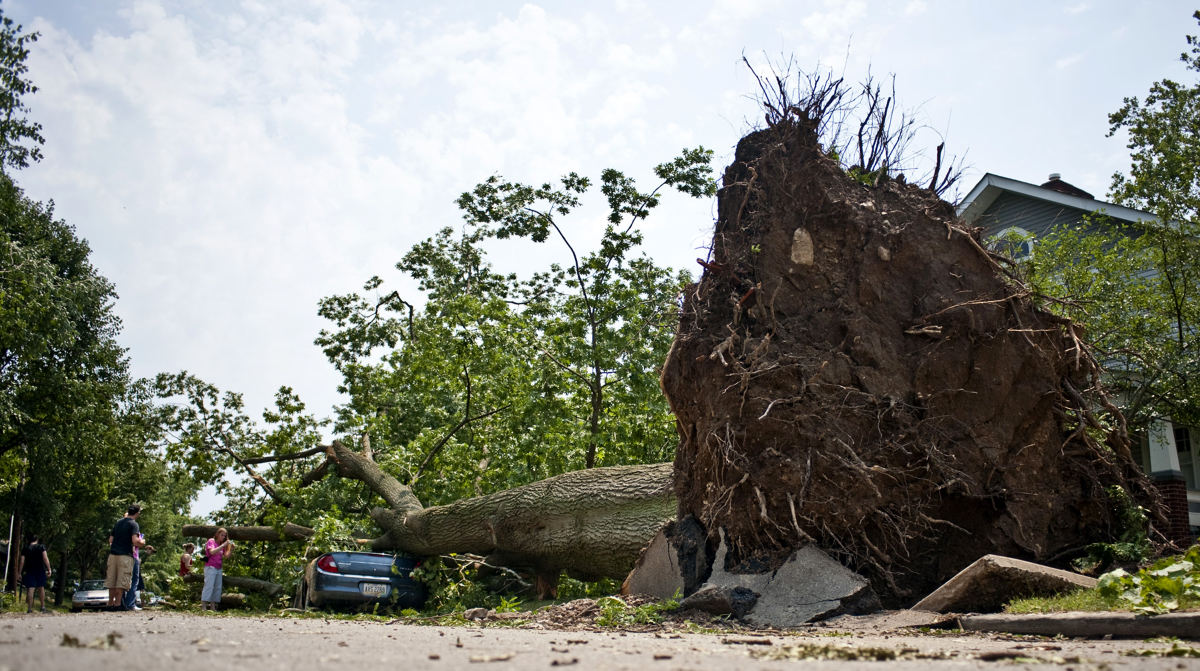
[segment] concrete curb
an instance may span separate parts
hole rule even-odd
[[[1168,636],[1191,639],[1200,639],[1200,612],[1171,613],[1151,616],[1137,615],[1130,613],[1074,613],[1022,615],[963,615],[958,618],[962,629],[967,631],[988,632],[1093,638],[1146,638],[1158,636]]]

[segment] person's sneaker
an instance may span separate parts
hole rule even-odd
[[[143,608],[135,605],[135,606],[132,607],[132,610],[136,611],[140,611],[144,609]]]
[[[48,610],[44,607],[42,607],[40,612],[43,613],[48,613]]]

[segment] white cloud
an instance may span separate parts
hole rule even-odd
[[[840,41],[853,33],[853,27],[861,21],[866,13],[866,4],[860,0],[853,0],[846,2],[833,0],[825,2],[825,9],[811,13],[802,20],[802,24],[809,35],[819,41]]]
[[[1087,11],[1091,8],[1089,6],[1085,1],[1062,8],[1064,13],[1072,15],[1077,15]]]
[[[779,0],[716,0],[711,3],[707,17],[707,21],[713,25],[723,25],[729,28],[733,28],[740,24],[769,15],[778,9],[780,5]]]
[[[787,5],[780,0],[715,0],[709,4],[708,12],[694,11],[683,14],[683,18],[700,17],[696,22],[685,24],[673,31],[673,37],[688,53],[690,58],[697,60],[708,60],[723,51],[735,53],[749,46],[743,41],[747,25],[757,25],[764,21],[769,22]]]
[[[927,3],[923,0],[910,0],[905,7],[904,14],[908,16],[917,16],[926,13],[928,9]]]
[[[974,3],[929,11],[917,0],[882,11],[860,0],[724,1],[672,9],[642,0],[619,0],[618,7],[498,2],[472,12],[435,4],[412,10],[373,0],[195,3],[119,0],[90,15],[68,0],[8,0],[3,9],[42,34],[29,63],[40,92],[29,101],[48,138],[44,163],[20,174],[32,197],[57,200],[59,213],[92,242],[100,270],[117,282],[133,359],[139,373],[186,368],[221,385],[246,392],[250,408],[262,406],[278,384],[291,383],[322,414],[334,400],[335,376],[314,345],[317,298],[355,290],[372,274],[385,274],[413,242],[459,220],[452,199],[491,173],[536,182],[576,169],[591,175],[610,165],[641,177],[683,147],[704,143],[726,162],[739,135],[762,120],[742,52],[763,72],[764,57],[793,56],[804,69],[821,62],[840,68],[850,47],[849,78],[873,61],[880,72],[897,72],[906,99],[953,101],[956,139],[987,171],[1003,170],[1006,152],[1015,151],[1004,108],[971,83],[1032,99],[1046,62],[1085,73],[1108,62],[1086,41],[1112,28],[1087,11],[1072,20],[1088,38],[1033,39],[1025,25],[1049,25],[1063,17],[1059,5],[1030,11],[1019,26],[986,24]],[[691,269],[711,229],[711,203],[667,204],[647,224],[659,260]],[[1125,50],[1107,86],[1125,96],[1161,76],[1151,57]],[[1072,115],[1027,110],[1028,120],[1103,118],[1093,86],[1077,99],[1069,81],[1054,93],[1072,105]],[[1176,24],[1162,35],[1131,21],[1128,36],[1148,45],[1179,42]],[[985,56],[1014,45],[1020,58],[996,65]],[[1085,169],[1057,163],[1053,168],[1073,175]]]
[[[1083,61],[1083,55],[1079,53],[1074,53],[1058,59],[1054,63],[1055,68],[1060,70],[1072,67]]]
[[[622,31],[623,41],[614,40],[611,26],[588,26],[529,4],[489,22],[448,22],[428,31],[419,21],[372,22],[339,4],[315,6],[293,15],[276,16],[263,5],[244,4],[219,18],[219,28],[200,17],[177,14],[166,4],[139,2],[122,9],[125,28],[77,38],[44,23],[42,47],[34,61],[51,140],[46,163],[37,169],[42,192],[59,198],[66,216],[97,242],[98,262],[117,283],[137,372],[186,368],[223,386],[246,391],[252,407],[265,403],[277,384],[295,384],[324,413],[332,397],[332,374],[311,342],[320,324],[314,315],[318,297],[355,290],[367,276],[387,270],[413,242],[458,219],[450,201],[492,171],[527,180],[550,179],[570,169],[594,170],[598,161],[654,163],[671,154],[643,148],[669,139],[675,152],[686,133],[645,122],[665,93],[660,85],[630,76],[631,71],[662,72],[675,66],[673,46]]]
[[[372,231],[346,226],[347,220],[377,220],[376,208],[395,213],[423,201],[412,174],[388,158],[374,156],[343,92],[346,71],[355,61],[360,22],[338,5],[324,5],[319,14],[272,22],[248,20],[236,43],[207,37],[193,21],[143,1],[127,8],[128,34],[97,33],[83,46],[60,30],[43,29],[42,48],[33,59],[41,86],[38,106],[48,114],[46,163],[38,168],[48,191],[64,204],[59,210],[95,241],[102,267],[117,283],[134,358],[141,374],[183,366],[234,389],[246,384],[244,374],[287,353],[303,356],[312,367],[323,367],[320,353],[309,344],[316,331],[315,302],[321,295],[346,290],[394,260],[397,250],[380,260],[363,245],[397,249],[416,239],[412,232],[387,225]],[[291,376],[311,375],[286,365],[249,383],[251,396],[260,403]],[[345,264],[345,257],[371,258],[372,268]],[[62,146],[63,136],[91,138],[85,143]],[[281,337],[292,344],[281,346],[258,338]],[[89,104],[85,95],[106,104]]]

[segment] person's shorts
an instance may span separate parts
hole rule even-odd
[[[117,589],[128,590],[131,586],[134,558],[130,555],[114,555],[110,554],[108,558],[107,571],[105,583],[108,589]]]
[[[22,584],[27,588],[43,588],[46,586],[47,576],[44,572],[39,574],[25,574],[22,578]]]

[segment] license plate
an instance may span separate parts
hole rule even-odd
[[[366,596],[376,597],[385,595],[388,590],[388,585],[384,584],[370,583],[365,583],[360,585],[361,592]]]

